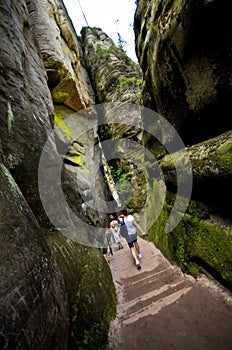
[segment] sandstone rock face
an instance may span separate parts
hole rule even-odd
[[[0,82],[1,86],[1,117],[0,127],[2,159],[5,165],[1,164],[1,200],[1,278],[1,323],[2,327],[1,340],[1,349],[21,347],[40,349],[44,347],[52,349],[54,345],[52,336],[58,349],[66,348],[68,334],[67,330],[68,320],[67,294],[62,276],[43,236],[40,228],[32,212],[32,210],[41,224],[49,225],[41,204],[38,192],[38,166],[40,154],[51,128],[51,122],[53,107],[50,92],[47,86],[47,76],[34,37],[30,30],[29,17],[25,1],[14,1],[1,3],[1,44],[0,48],[1,66]],[[22,194],[17,186],[21,187]]]
[[[102,104],[102,113],[98,113],[102,125],[100,129],[103,151],[106,158],[113,169],[113,173],[122,171],[124,178],[118,179],[125,188],[125,199],[121,191],[119,195],[122,201],[122,205],[127,205],[137,211],[143,206],[146,195],[145,180],[142,169],[143,153],[141,145],[142,137],[142,121],[140,109],[135,107],[141,102],[141,92],[143,87],[142,74],[139,66],[129,58],[121,48],[117,47],[109,37],[99,28],[82,28],[82,36],[84,44],[86,61],[96,93],[97,102]],[[126,198],[129,193],[131,191],[131,199]],[[136,165],[136,158],[140,163]],[[126,182],[126,177],[131,180]],[[132,185],[131,189],[130,181]]]
[[[228,17],[230,12],[229,5],[219,0],[209,1],[182,0],[174,1],[165,1],[161,0],[151,1],[139,0],[135,17],[136,49],[140,65],[144,73],[147,86],[153,99],[153,107],[176,128],[185,143],[190,144],[202,141],[231,129],[231,122],[227,112],[230,108],[230,102],[232,94],[231,81],[232,76],[231,45],[231,37],[229,27],[230,21]]]
[[[43,349],[67,349],[68,330],[68,308],[66,287],[62,276],[43,236],[40,228],[30,208],[11,175],[1,162],[0,167],[0,215],[1,229],[0,233],[1,248],[0,252],[1,270],[1,289],[0,302],[1,332],[0,339],[1,349],[14,349],[18,348]]]
[[[81,348],[86,343],[92,350],[97,344],[105,344],[109,320],[114,316],[115,302],[114,287],[107,264],[99,251],[76,239],[76,234],[94,243],[96,233],[104,232],[107,216],[103,202],[110,198],[102,169],[102,156],[97,127],[98,123],[104,123],[100,140],[126,138],[120,145],[102,147],[107,158],[114,156],[116,160],[113,165],[127,171],[133,185],[133,199],[130,203],[135,210],[140,210],[146,197],[145,180],[143,174],[144,156],[142,146],[142,116],[134,106],[145,103],[169,120],[189,147],[188,152],[193,169],[193,197],[183,219],[173,232],[164,235],[164,227],[175,197],[176,181],[175,164],[184,164],[182,153],[176,152],[171,160],[163,148],[147,136],[145,144],[157,157],[167,182],[168,191],[162,181],[156,180],[157,172],[150,163],[152,177],[148,195],[151,205],[144,218],[149,227],[150,237],[167,256],[175,260],[183,270],[195,274],[198,265],[218,277],[232,289],[231,252],[231,223],[229,219],[228,206],[223,196],[230,193],[231,173],[231,123],[225,112],[231,96],[231,42],[227,5],[215,1],[138,1],[135,26],[137,39],[137,50],[146,85],[144,89],[140,67],[129,59],[99,28],[85,28],[82,33],[85,56],[61,0],[14,0],[1,2],[0,21],[1,44],[0,49],[0,102],[1,106],[0,125],[0,196],[1,284],[0,315],[2,328],[0,348],[66,349],[68,345]],[[54,229],[42,206],[38,186],[38,172],[42,149],[54,128],[54,133],[50,139],[51,147],[55,150],[54,157],[48,153],[44,180],[56,191],[57,182],[61,182],[66,205],[64,210],[61,202],[51,199],[50,207],[61,226],[64,220],[70,220],[71,228],[70,236],[66,237]],[[61,178],[53,177],[52,160],[62,164]],[[91,107],[95,102],[105,105],[99,117]],[[126,148],[130,163],[121,160]],[[75,215],[81,220],[81,224],[75,224]],[[140,162],[138,167],[133,164],[139,156]],[[135,142],[138,147],[131,147],[130,141]],[[91,74],[92,88],[87,71]],[[68,324],[68,308],[71,316]],[[154,223],[155,213],[159,219]]]
[[[94,102],[94,93],[85,68],[83,64],[83,53],[80,44],[73,27],[61,0],[51,0],[53,1],[44,0],[39,3],[35,0],[31,0],[28,7],[31,19],[31,28],[38,43],[39,47],[48,76],[48,85],[51,91],[54,103],[62,104],[76,111],[91,106]]]
[[[68,349],[98,349],[101,344],[102,349],[106,348],[107,337],[108,333],[108,320],[115,318],[116,308],[116,296],[110,270],[105,267],[105,259],[102,253],[96,249],[78,244],[62,235],[58,232],[49,232],[45,235],[49,245],[52,249],[62,271],[70,300],[71,300],[69,312],[70,324],[72,335],[69,340],[69,344]],[[70,270],[70,263],[72,267]]]
[[[228,15],[230,12],[228,4],[217,1],[148,1],[138,0],[135,18],[136,49],[140,65],[143,71],[147,89],[150,91],[151,99],[144,102],[170,122],[187,146],[177,147],[175,133],[166,133],[165,128],[161,131],[161,145],[150,135],[145,135],[143,139],[145,144],[158,159],[165,178],[166,197],[164,202],[159,180],[155,180],[151,186],[150,202],[156,199],[152,210],[147,212],[147,222],[152,222],[152,218],[157,217],[150,226],[150,233],[153,241],[169,259],[174,259],[182,269],[195,275],[200,271],[208,272],[227,287],[232,289],[231,252],[231,215],[224,195],[231,196],[231,120],[227,116],[232,95],[231,82],[232,71],[231,50],[231,40]],[[190,174],[193,178],[193,186],[190,199],[183,191],[179,207],[176,211],[176,217],[181,214],[182,218],[177,226],[168,234],[164,234],[164,228],[171,215],[174,202],[178,198],[177,191],[181,183],[184,184]],[[159,127],[154,118],[146,122],[155,132]],[[181,209],[181,202],[190,200],[185,212]],[[171,154],[167,155],[167,146],[173,147]],[[186,168],[186,159],[191,162],[191,167]]]
[[[1,6],[1,44],[0,48],[1,66],[0,83],[2,88],[1,93],[1,114],[0,131],[4,163],[11,172],[28,202],[39,220],[48,223],[42,207],[38,199],[38,167],[40,154],[49,133],[52,130],[50,120],[52,119],[53,107],[50,92],[47,86],[47,75],[33,35],[30,29],[29,16],[26,5],[24,1],[20,1],[11,5],[5,1]]]
[[[82,29],[82,37],[84,44],[85,57],[86,59],[88,70],[90,72],[97,98],[97,103],[110,102],[119,102],[139,103],[140,99],[139,93],[142,85],[142,73],[138,64],[132,61],[121,48],[116,47],[113,41],[99,28],[92,28],[86,27]]]
[[[61,1],[14,1],[9,2],[1,1],[0,28],[1,37],[0,54],[0,83],[1,87],[0,98],[1,107],[0,126],[0,147],[1,173],[0,180],[1,260],[2,277],[1,286],[1,320],[2,330],[0,343],[2,348],[66,349],[71,333],[78,343],[78,326],[71,323],[68,329],[68,309],[75,305],[79,309],[82,297],[75,301],[70,295],[76,294],[69,289],[67,294],[68,274],[63,276],[62,265],[58,269],[57,260],[60,264],[59,250],[55,260],[52,252],[58,238],[54,232],[54,239],[50,249],[42,234],[46,232],[53,233],[53,226],[45,212],[41,200],[41,194],[38,188],[39,178],[38,174],[42,151],[49,136],[50,143],[55,155],[48,154],[48,166],[44,172],[53,186],[55,181],[51,178],[52,165],[49,169],[49,161],[63,161],[63,184],[65,196],[75,214],[79,214],[85,224],[100,226],[104,220],[96,210],[84,212],[81,203],[90,200],[91,190],[95,187],[96,196],[107,197],[107,189],[102,180],[102,173],[98,177],[94,185],[91,170],[86,178],[83,174],[88,167],[88,157],[84,157],[84,163],[78,163],[77,158],[82,159],[81,152],[73,158],[74,144],[66,139],[64,143],[67,152],[59,154],[57,148],[64,140],[64,135],[50,135],[59,120],[57,114],[61,113],[61,119],[72,114],[77,110],[90,106],[93,102],[94,94],[82,62],[80,47]],[[91,328],[96,322],[94,304],[100,314],[108,316],[104,311],[107,306],[104,302],[108,297],[113,311],[115,303],[113,296],[114,284],[109,280],[111,291],[108,295],[105,284],[101,308],[95,303],[96,297],[92,295],[89,323]],[[86,138],[92,146],[96,153],[90,152],[93,159],[98,162],[102,153],[94,148],[97,136],[91,129]],[[50,203],[61,222],[65,215],[61,203]],[[83,250],[83,253],[97,260],[96,248]],[[79,259],[79,269],[75,269],[73,260],[68,264],[68,268],[79,273],[82,269],[83,260]],[[101,259],[102,276],[109,274],[109,269],[104,259]],[[86,272],[86,277],[93,274],[98,278],[98,264],[93,264],[93,270]],[[108,322],[102,335],[105,341]],[[81,149],[75,150],[87,153],[86,149],[79,145]],[[76,179],[83,176],[80,187]],[[82,236],[82,227],[75,227]],[[97,292],[101,296],[101,283]],[[75,167],[79,167],[79,173],[75,172]],[[83,198],[83,193],[89,195]],[[84,122],[88,124],[88,117]],[[59,103],[59,108],[54,104]]]
[[[55,125],[54,132],[58,151],[64,163],[62,183],[64,191],[67,196],[68,202],[74,213],[83,221],[94,226],[102,226],[107,225],[107,207],[106,203],[109,199],[108,190],[101,168],[102,161],[101,160],[102,152],[99,146],[99,142],[97,130],[98,123],[97,119],[97,115],[94,115],[94,109],[90,108],[74,113],[71,109],[61,105],[54,105]],[[91,231],[91,227],[87,227],[87,231]],[[78,225],[75,230],[79,230]]]
[[[71,22],[63,5],[62,1],[58,0],[53,1],[43,1],[39,4],[35,1],[30,1],[29,6],[29,10],[31,21],[31,28],[38,43],[39,49],[43,59],[48,78],[48,86],[51,92],[54,106],[54,123],[56,138],[58,144],[63,144],[63,149],[61,155],[67,165],[64,168],[66,181],[65,182],[68,187],[69,199],[74,192],[72,210],[87,223],[95,224],[100,221],[100,225],[107,223],[104,215],[100,219],[97,211],[99,207],[97,199],[107,197],[107,187],[105,186],[102,173],[96,171],[100,164],[101,152],[96,146],[98,134],[93,130],[88,130],[88,125],[93,117],[91,112],[86,112],[84,117],[75,112],[91,107],[94,103],[95,95],[88,76],[84,63],[83,53],[78,39]],[[81,138],[81,141],[75,138],[68,126],[68,119],[76,118],[74,134]],[[72,181],[76,176],[79,181]],[[82,131],[86,126],[86,133]],[[79,144],[76,150],[74,146]],[[77,161],[77,154],[80,156]],[[60,217],[65,217],[60,213]],[[100,208],[104,211],[103,207]]]

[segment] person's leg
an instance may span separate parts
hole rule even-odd
[[[135,247],[131,247],[133,248],[130,248],[131,253],[134,259],[137,260],[137,256]]]
[[[142,268],[141,267],[138,259],[136,250],[134,246],[134,242],[128,242],[128,246],[129,245],[132,256],[134,259],[135,264],[138,269]]]
[[[124,248],[123,247],[123,246],[121,242],[116,243],[118,244],[118,248],[119,250]]]
[[[117,237],[117,241],[116,242],[118,246],[118,248],[119,250],[123,248],[123,247],[120,237]]]
[[[141,259],[142,257],[142,255],[140,251],[140,247],[137,241],[138,240],[134,241],[134,245],[137,253],[138,258]]]
[[[136,250],[138,255],[139,253],[140,255],[140,247],[137,241],[137,240],[133,242]]]

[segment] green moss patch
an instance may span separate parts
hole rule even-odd
[[[187,211],[178,225],[171,233],[165,233],[165,227],[172,208],[175,196],[169,192],[167,192],[163,207],[158,218],[149,230],[149,237],[154,243],[170,261],[174,262],[181,268],[183,272],[187,272],[195,277],[201,272],[205,273],[210,277],[214,278],[227,288],[232,291],[232,230],[230,226],[223,225],[220,223],[214,222],[210,219],[210,215],[207,206],[199,202],[191,201]],[[156,206],[159,198],[156,194]],[[148,217],[154,213],[147,213]]]
[[[69,349],[78,349],[82,350],[86,349],[97,350],[106,348],[110,321],[116,317],[116,306],[117,298],[110,270],[102,254],[98,249],[80,245],[63,236],[63,235],[56,231],[54,232],[46,232],[46,238],[55,256],[56,260],[63,275],[65,283],[68,293],[70,330]]]

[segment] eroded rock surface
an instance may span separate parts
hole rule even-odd
[[[64,141],[65,133],[59,138],[51,133],[60,120],[57,116],[61,112],[61,120],[79,110],[91,106],[94,100],[94,93],[84,68],[80,46],[61,1],[21,1],[1,2],[1,19],[0,23],[1,41],[0,51],[1,63],[0,77],[1,89],[0,97],[1,107],[0,125],[1,179],[0,201],[1,211],[1,267],[2,271],[1,290],[1,348],[66,349],[70,340],[76,346],[79,341],[94,342],[94,334],[91,330],[99,321],[95,315],[106,317],[105,328],[99,328],[99,338],[103,344],[106,339],[107,326],[114,311],[114,286],[109,278],[107,287],[112,288],[109,292],[105,285],[96,282],[109,273],[109,269],[99,252],[94,248],[80,251],[92,259],[91,270],[86,269],[85,278],[88,282],[82,285],[82,295],[75,299],[75,290],[70,288],[79,281],[78,276],[84,267],[85,259],[75,262],[72,258],[67,267],[67,274],[63,273],[62,251],[58,250],[58,254],[54,257],[54,246],[58,246],[58,238],[42,204],[38,184],[40,179],[38,173],[42,152],[49,135],[50,145],[54,153],[48,151],[43,174],[50,181],[51,189],[58,189],[54,180],[58,175],[52,171],[57,170],[57,164],[62,164],[64,193],[67,198],[66,207],[70,206],[81,218],[83,223],[75,228],[81,236],[88,232],[87,225],[102,225],[105,219],[94,209],[84,213],[81,203],[90,200],[94,184],[96,194],[106,199],[109,194],[101,173],[96,177],[92,168],[81,183],[80,189],[75,179],[88,167],[87,149],[84,150],[84,164],[73,161],[82,159],[81,149],[76,149],[76,159],[69,139],[64,142],[65,153],[59,153],[58,146]],[[86,287],[90,281],[97,288],[96,293],[102,296],[102,304],[99,306],[93,293],[87,296],[91,304],[89,311],[88,324],[82,324],[82,330],[86,339],[80,338],[79,325],[69,318],[68,310],[75,306],[78,310],[83,299],[83,308],[87,307],[83,297]],[[59,221],[59,228],[67,227],[67,216],[61,202],[52,200],[52,196],[47,198],[55,216]],[[100,160],[101,152],[94,148],[97,136],[94,130],[90,130],[86,138],[89,142],[86,148],[92,147],[89,156],[95,164]],[[48,241],[49,234],[54,235],[50,249],[43,235],[45,232]],[[109,297],[111,314],[107,313],[108,304],[103,302]],[[69,269],[73,271],[73,280],[69,279]],[[81,168],[80,173],[74,172],[75,167]],[[74,318],[81,317],[77,311]],[[60,110],[55,107],[58,102]],[[98,262],[102,262],[100,270]],[[88,196],[83,198],[83,192]],[[94,282],[93,275],[97,278]]]
[[[229,4],[219,0],[209,1],[187,1],[183,0],[167,1],[160,0],[154,1],[139,0],[135,16],[136,51],[140,65],[144,73],[147,86],[153,99],[153,107],[173,125],[187,144],[197,143],[231,129],[231,122],[227,112],[230,108],[230,102],[232,93],[231,86],[231,74],[232,70],[231,61],[231,39],[229,27]]]

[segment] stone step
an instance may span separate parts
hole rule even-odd
[[[145,294],[144,295],[142,291],[140,296],[122,305],[122,308],[125,314],[132,314],[160,300],[165,298],[170,295],[180,290],[190,286],[189,282],[182,279],[181,279],[177,281],[172,283],[166,284],[157,289],[153,289],[153,290]]]
[[[125,297],[125,302],[127,302],[138,297],[142,294],[146,294],[150,292],[150,291],[159,290],[162,286],[174,283],[178,281],[181,277],[177,274],[173,274],[173,270],[169,268],[164,269],[158,272],[151,273],[151,274],[144,277],[142,272],[140,276],[137,276],[137,280],[133,282],[129,280],[124,283],[125,292],[124,299]]]
[[[144,317],[146,317],[149,315],[154,315],[156,314],[164,308],[171,304],[175,302],[181,297],[189,292],[192,288],[192,286],[187,286],[179,290],[166,296],[166,297],[161,298],[156,301],[153,300],[149,305],[147,305],[132,313],[127,316],[125,315],[123,318],[122,322],[124,325],[127,324],[131,324],[135,322]]]
[[[117,315],[111,324],[109,332],[109,340],[107,350],[128,350],[128,348],[135,350],[151,350],[184,349],[193,350],[198,349],[225,350],[231,348],[231,327],[232,323],[231,314],[231,298],[225,300],[222,292],[215,285],[211,285],[207,279],[203,282],[183,273],[177,266],[171,264],[152,243],[139,239],[139,242],[143,256],[141,260],[141,271],[136,268],[129,250],[125,248],[121,251],[116,251],[109,261],[116,288],[118,298]]]

